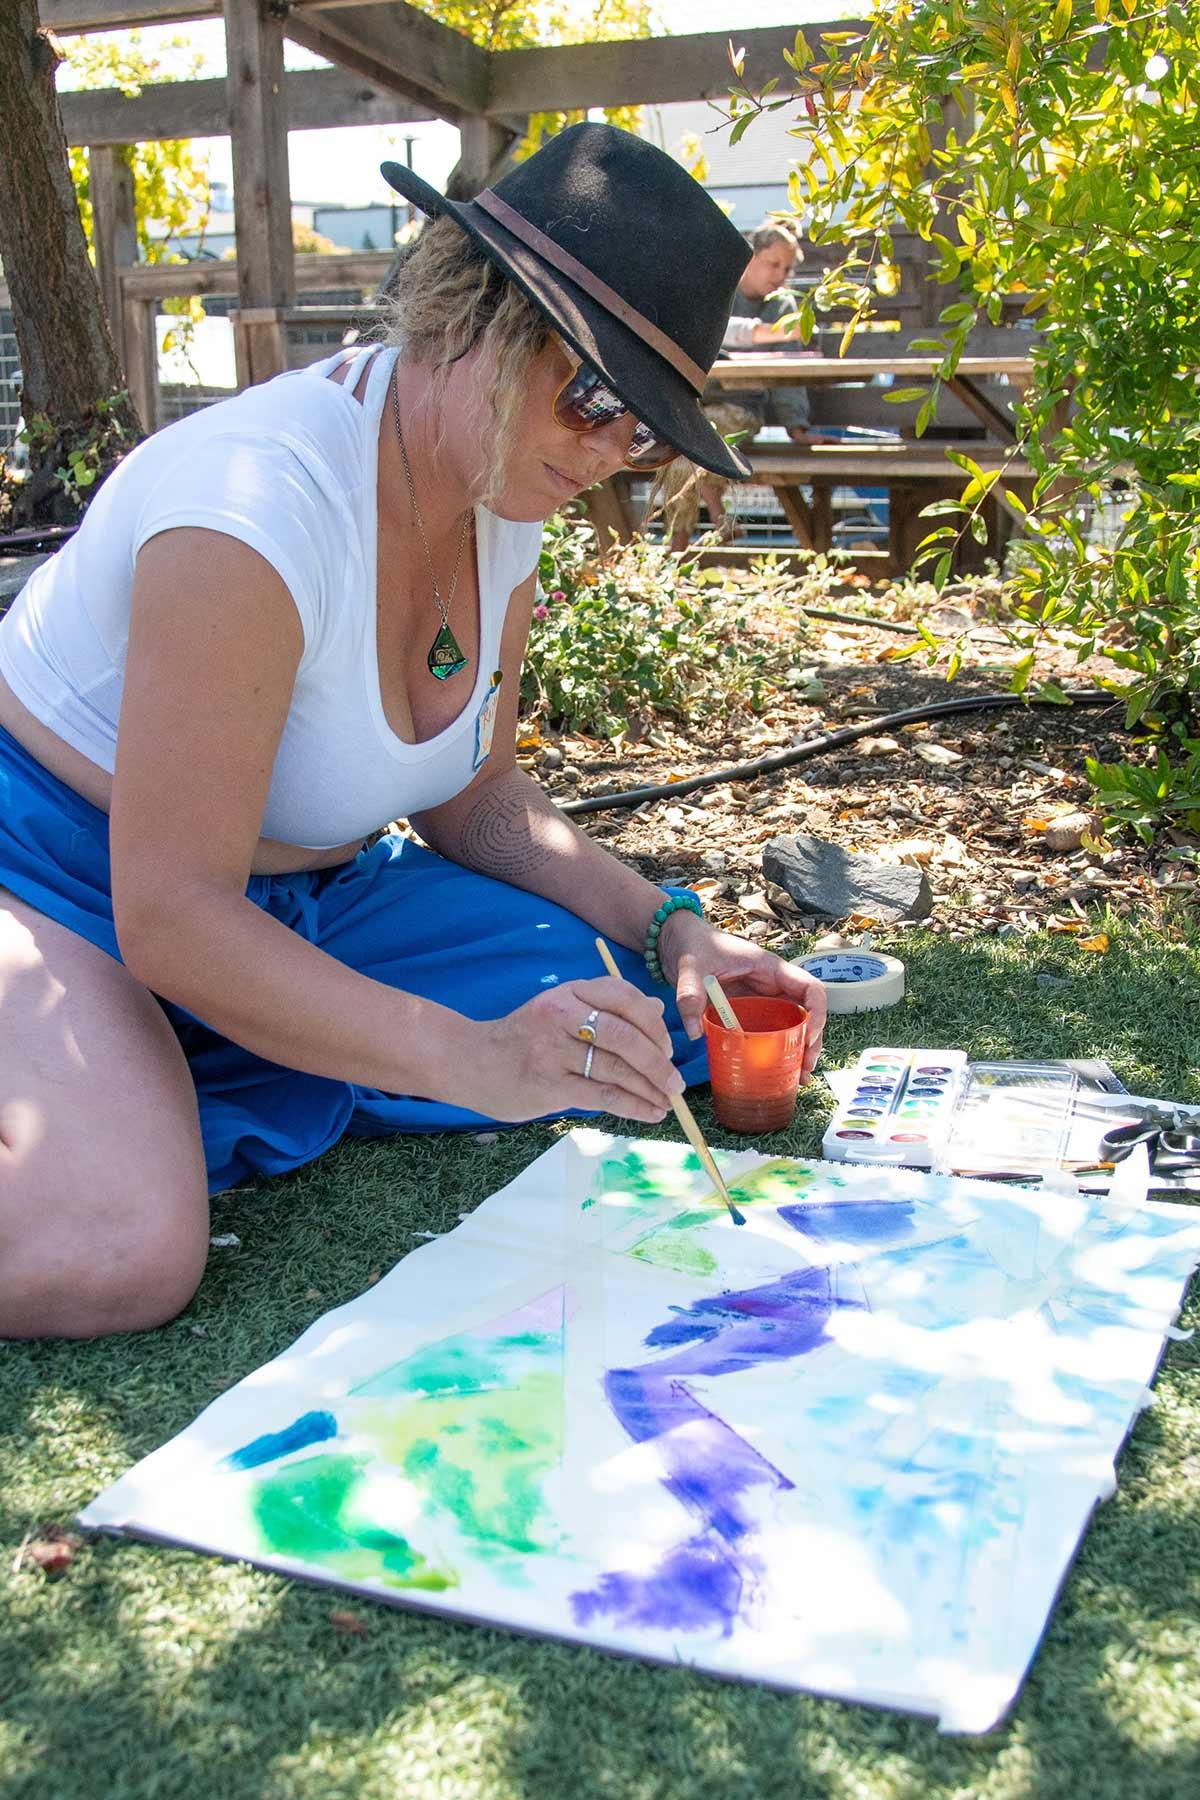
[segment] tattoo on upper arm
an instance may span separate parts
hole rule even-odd
[[[535,800],[520,793],[493,788],[484,790],[461,827],[460,844],[463,861],[476,870],[503,880],[526,878],[553,855],[553,839],[558,821],[538,808]]]

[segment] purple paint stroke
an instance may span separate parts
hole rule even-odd
[[[721,1419],[696,1400],[684,1382],[662,1373],[665,1364],[649,1369],[609,1371],[604,1389],[616,1416],[635,1443],[654,1440],[664,1467],[663,1484],[689,1510],[699,1515],[705,1526],[732,1545],[754,1529],[754,1517],[740,1502],[750,1489],[766,1485],[785,1490],[795,1485]]]
[[[827,1268],[809,1267],[760,1287],[708,1296],[682,1309],[672,1309],[675,1317],[653,1328],[644,1341],[651,1349],[696,1343],[697,1349],[652,1365],[657,1374],[665,1370],[714,1376],[729,1373],[766,1360],[779,1361],[807,1353],[825,1340],[825,1327],[836,1300]]]
[[[612,1616],[625,1625],[695,1631],[719,1627],[727,1636],[739,1611],[746,1574],[722,1547],[701,1534],[675,1546],[648,1575],[609,1572],[602,1575],[595,1591],[571,1596],[576,1622],[587,1626],[596,1616]]]
[[[673,1347],[674,1354],[638,1367],[608,1371],[603,1385],[614,1414],[634,1443],[655,1442],[664,1466],[663,1485],[702,1522],[702,1533],[672,1548],[649,1576],[607,1571],[593,1590],[572,1595],[573,1614],[582,1625],[602,1613],[623,1624],[687,1631],[716,1626],[729,1636],[740,1612],[744,1592],[766,1576],[760,1561],[749,1551],[758,1522],[747,1497],[756,1488],[793,1489],[791,1481],[727,1424],[697,1401],[684,1377],[711,1378],[770,1362],[788,1362],[827,1341],[826,1325],[835,1305],[863,1306],[866,1300],[842,1298],[833,1271],[809,1267],[760,1287],[708,1296],[680,1310],[646,1337],[648,1348]]]

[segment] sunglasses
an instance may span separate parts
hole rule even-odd
[[[630,409],[606,384],[598,373],[580,360],[561,340],[556,340],[573,369],[555,395],[552,409],[556,421],[568,431],[585,433],[602,428],[629,413]],[[624,460],[626,466],[636,470],[659,470],[676,458],[681,453],[640,421],[635,421],[635,430]]]

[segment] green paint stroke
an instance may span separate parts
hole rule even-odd
[[[434,1567],[402,1536],[368,1518],[370,1458],[328,1451],[277,1468],[256,1480],[251,1509],[264,1546],[273,1554],[327,1568],[349,1581],[373,1581],[387,1586],[440,1592],[458,1584],[454,1570]]]
[[[582,1203],[582,1210],[598,1199],[621,1198],[641,1206],[661,1204],[666,1198],[687,1196],[694,1184],[694,1176],[702,1171],[699,1159],[689,1150],[681,1154],[682,1146],[664,1143],[631,1146],[623,1157],[608,1159],[601,1164],[597,1174],[595,1191]]]
[[[563,1444],[562,1328],[485,1334],[462,1333],[422,1348],[357,1385],[337,1409],[340,1440],[353,1448],[304,1458],[260,1475],[250,1505],[265,1547],[272,1554],[302,1558],[349,1579],[438,1592],[459,1582],[454,1568],[435,1565],[379,1515],[413,1517],[414,1535],[436,1532],[439,1522],[450,1523],[474,1554],[508,1579],[523,1580],[521,1559],[558,1548],[559,1531],[543,1493],[545,1479],[561,1460]]]
[[[776,1158],[763,1163],[728,1184],[732,1197],[746,1205],[764,1205],[773,1208],[792,1203],[798,1198],[804,1197],[816,1178],[814,1171],[785,1158]]]
[[[718,1267],[717,1259],[704,1247],[686,1234],[711,1225],[715,1221],[711,1211],[687,1211],[648,1231],[632,1245],[628,1253],[642,1261],[699,1277],[715,1274]]]

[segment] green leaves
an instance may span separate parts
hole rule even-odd
[[[790,650],[749,640],[741,615],[741,600],[721,571],[682,563],[661,546],[640,537],[599,559],[591,526],[560,514],[546,524],[538,572],[542,598],[534,613],[521,683],[522,707],[564,729],[612,738],[629,730],[631,713],[641,718],[657,713],[686,718],[702,703],[707,714],[760,706],[770,683],[784,679]]]
[[[925,438],[938,413],[940,391],[970,355],[981,324],[1036,319],[1037,330],[1013,324],[1014,342],[1033,350],[1034,377],[1013,405],[1020,454],[1033,476],[957,458],[965,479],[959,499],[926,509],[933,527],[917,555],[944,582],[959,538],[985,536],[984,508],[999,498],[1020,523],[1005,603],[1031,634],[1062,633],[1125,679],[1130,720],[1160,741],[1169,769],[1183,767],[1181,744],[1200,738],[1200,237],[1194,226],[1200,211],[1200,39],[1193,7],[1126,0],[956,0],[879,0],[849,44],[823,33],[820,62],[789,60],[806,91],[793,101],[792,128],[802,150],[793,201],[810,236],[843,252],[817,289],[817,310],[840,309],[847,342],[885,303],[862,272],[904,262],[903,237],[927,244],[930,293],[945,295],[937,327],[909,348],[936,360],[930,385],[897,387],[879,398],[915,409],[915,434]]]

